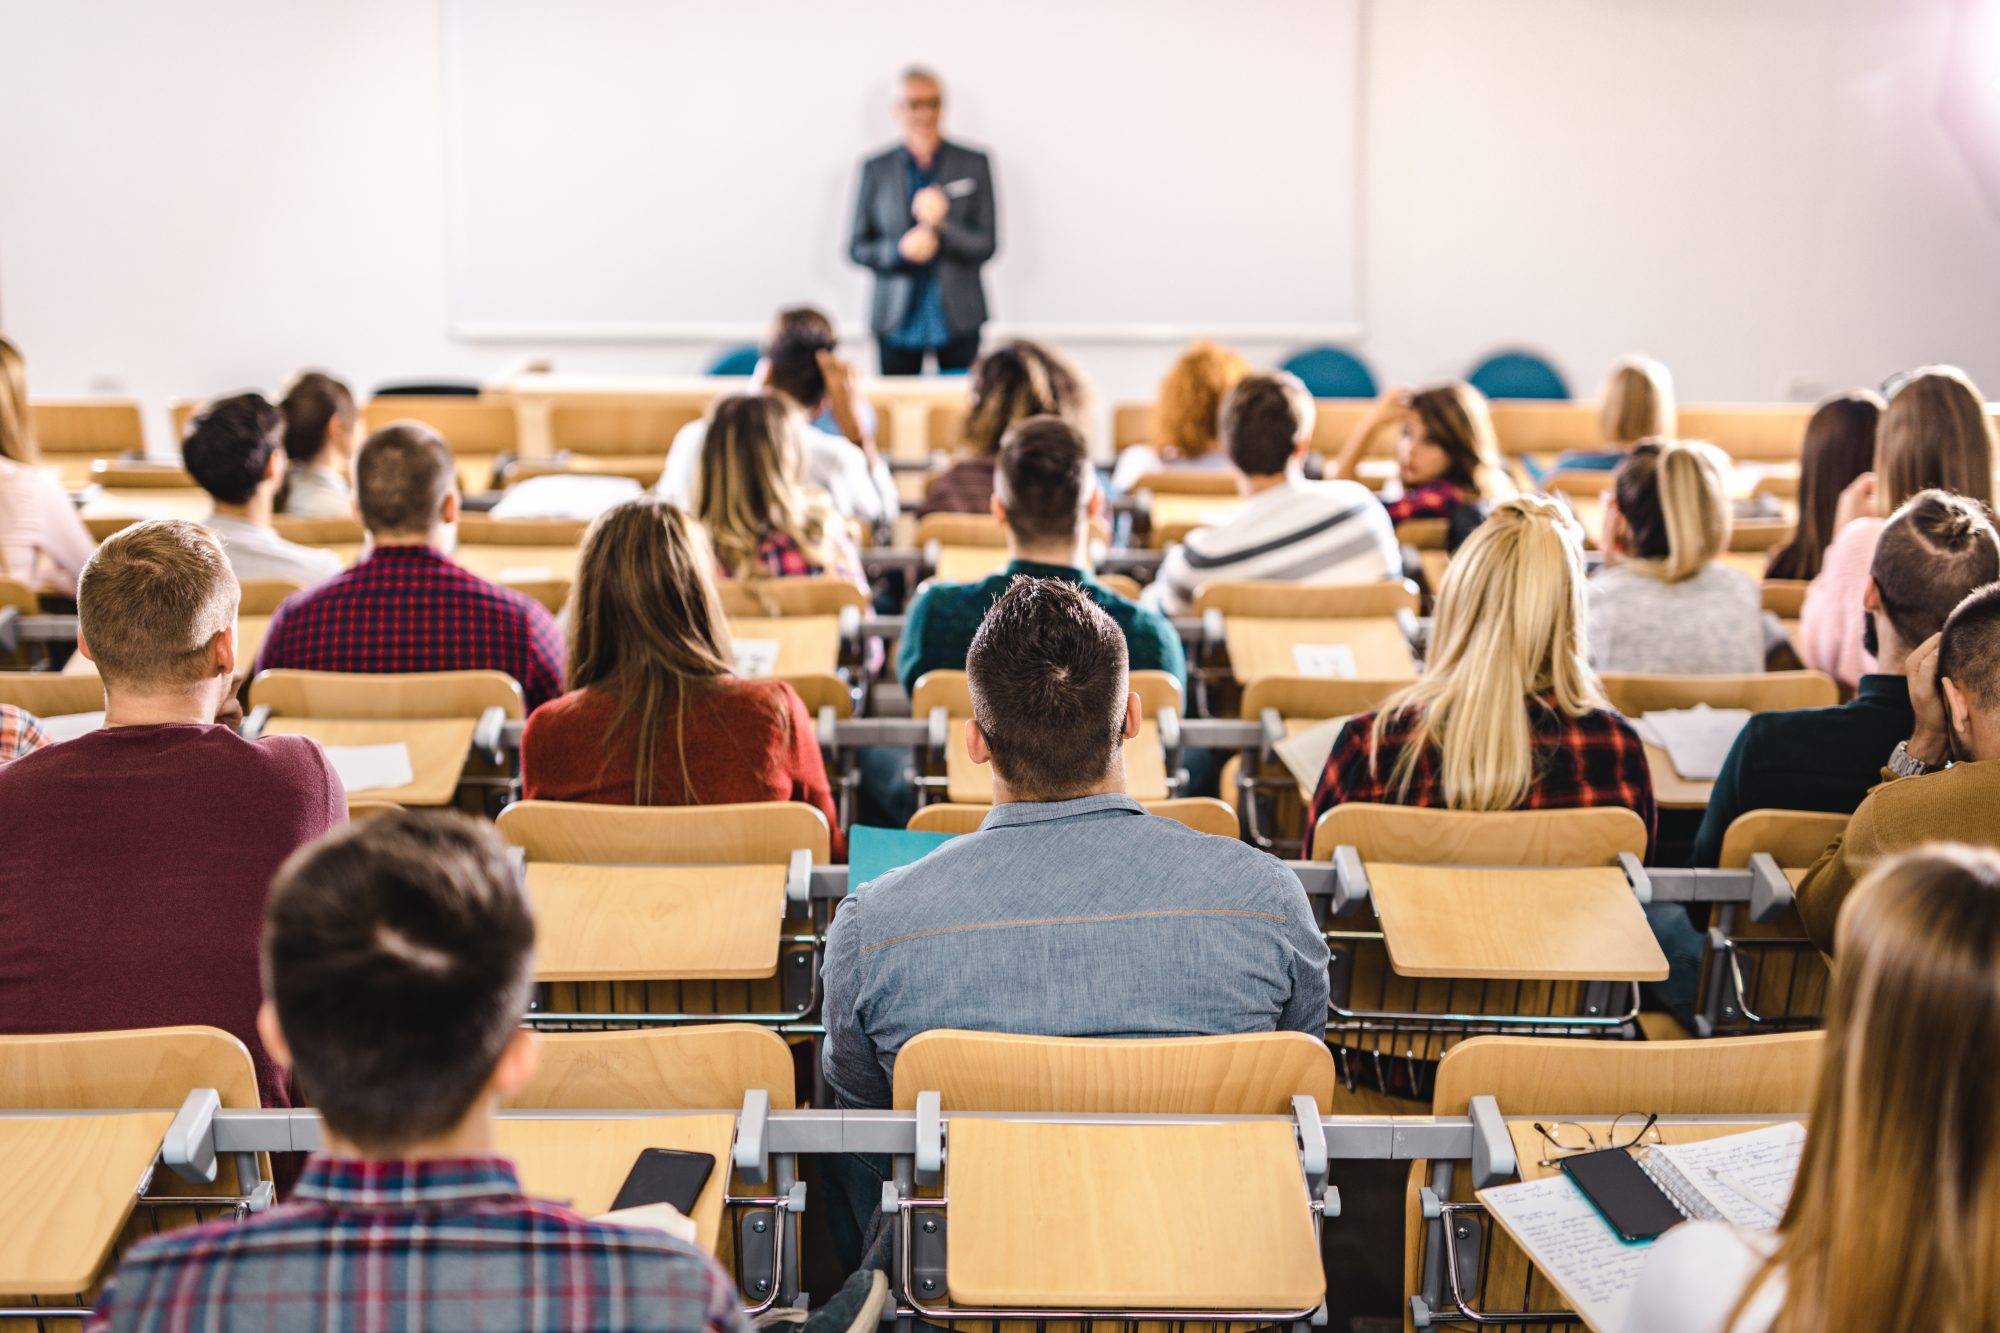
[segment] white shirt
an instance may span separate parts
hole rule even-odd
[[[1167,551],[1155,580],[1142,592],[1142,604],[1169,615],[1186,614],[1201,586],[1213,581],[1253,579],[1310,583],[1372,582],[1401,576],[1401,549],[1386,510],[1364,485],[1346,480],[1311,481],[1295,476],[1244,501],[1225,522],[1195,530]]]
[[[1725,1321],[1776,1241],[1776,1233],[1748,1231],[1719,1222],[1688,1222],[1673,1228],[1655,1242],[1630,1301],[1623,1333],[1766,1333],[1784,1301],[1783,1272],[1762,1285],[1734,1325],[1725,1328]]]
[[[1194,459],[1178,459],[1169,464],[1152,445],[1140,443],[1128,446],[1120,452],[1112,473],[1112,485],[1119,492],[1129,492],[1146,476],[1171,469],[1190,469],[1213,470],[1226,469],[1233,466],[1227,454],[1221,447]]]
[[[872,525],[891,522],[900,510],[895,481],[886,462],[879,457],[871,469],[863,449],[845,439],[808,425],[802,429],[807,482],[825,491],[836,512]],[[657,495],[692,513],[706,430],[706,419],[690,422],[676,433],[656,489]]]
[[[342,571],[344,565],[334,551],[292,543],[278,536],[274,530],[233,517],[213,513],[204,525],[222,539],[225,552],[239,581],[283,580],[309,588]]]
[[[319,518],[350,518],[354,516],[354,503],[350,488],[345,478],[331,470],[308,464],[295,464],[289,469],[284,513],[288,516]]]

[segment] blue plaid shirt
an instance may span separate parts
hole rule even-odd
[[[425,1330],[432,1333],[503,1329],[522,1333],[658,1331],[662,1333],[748,1333],[737,1291],[714,1260],[665,1234],[592,1222],[557,1204],[525,1198],[509,1162],[486,1158],[389,1162],[313,1157],[289,1201],[241,1223],[221,1222],[151,1238],[131,1248],[98,1301],[89,1328],[167,1333],[283,1333],[290,1330]]]

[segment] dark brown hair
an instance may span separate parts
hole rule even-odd
[[[827,385],[818,360],[819,352],[834,350],[837,339],[831,320],[823,313],[812,307],[796,307],[780,311],[775,320],[769,341],[763,349],[769,387],[783,393],[808,410],[817,407],[826,397]]]
[[[1035,342],[1016,340],[1001,344],[980,357],[970,373],[968,412],[960,440],[965,452],[984,457],[995,455],[1007,430],[1020,420],[1037,415],[1057,415],[1083,431],[1087,424],[1089,411],[1088,392],[1080,374],[1051,349]]]
[[[1799,469],[1798,524],[1794,539],[1773,555],[1765,573],[1765,578],[1809,580],[1817,575],[1823,563],[1825,549],[1834,536],[1834,520],[1841,491],[1873,464],[1876,437],[1883,401],[1872,391],[1858,390],[1825,400],[1818,406],[1805,429]]]
[[[1926,367],[1911,374],[1893,393],[1879,421],[1874,464],[1883,509],[1895,509],[1921,490],[1935,488],[1969,496],[1991,507],[1993,500],[1994,431],[1979,392],[1961,370],[1951,367]]]
[[[1412,394],[1409,409],[1410,421],[1427,441],[1445,451],[1449,457],[1448,469],[1441,479],[1453,483],[1469,493],[1485,496],[1492,482],[1489,472],[1497,469],[1497,445],[1486,400],[1476,389],[1462,381],[1448,381],[1421,388]]]
[[[983,619],[966,657],[974,717],[992,753],[993,767],[1019,797],[1031,800],[1059,800],[1086,790],[1105,778],[1122,743],[1128,691],[1127,645],[1120,627],[1082,588],[1068,581],[1017,576]]]
[[[457,480],[452,452],[441,436],[423,423],[404,421],[388,425],[370,435],[357,454],[355,465],[356,501],[364,527],[377,536],[410,537],[426,533],[437,523],[444,500],[456,490]]]
[[[1984,711],[2000,711],[2000,582],[1978,588],[1959,603],[1944,623],[1938,654],[1938,676],[1954,681]]]
[[[1004,438],[995,475],[995,491],[1005,507],[1007,526],[1021,543],[1073,539],[1091,494],[1092,470],[1081,434],[1070,423],[1053,416],[1033,416],[1014,425]]]
[[[257,393],[243,393],[208,403],[190,421],[182,443],[183,464],[190,476],[219,503],[234,505],[247,504],[261,484],[272,457],[280,449],[284,422],[279,410]]]
[[[1953,610],[1974,590],[2000,579],[2000,538],[1986,510],[1977,502],[1933,488],[1919,493],[1891,515],[1878,540],[1870,571],[1885,615],[1904,646],[1914,648],[1941,630]]]
[[[297,463],[309,463],[325,448],[331,424],[336,420],[350,428],[357,418],[355,403],[347,384],[318,370],[300,373],[278,405],[284,419],[284,447],[290,459]]]
[[[533,920],[526,893],[493,826],[450,812],[392,811],[343,827],[294,854],[278,872],[266,905],[262,952],[264,980],[301,1083],[331,1130],[372,1153],[384,1153],[449,1132],[470,1110],[527,1009],[532,983]]]
[[[1316,414],[1315,404],[1302,382],[1289,373],[1280,371],[1247,375],[1228,392],[1220,407],[1220,436],[1234,466],[1247,476],[1264,477],[1284,473],[1299,440],[1312,432]]]

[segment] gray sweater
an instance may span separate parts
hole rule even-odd
[[[1626,565],[1603,568],[1588,581],[1588,644],[1591,663],[1598,672],[1697,675],[1752,673],[1763,670],[1765,655],[1761,594],[1757,584],[1741,572],[1721,564],[1711,564],[1689,578],[1673,585]]]

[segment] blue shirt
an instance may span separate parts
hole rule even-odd
[[[825,951],[823,1071],[841,1106],[889,1107],[894,1058],[904,1043],[923,1031],[940,1028],[1077,1037],[1163,1037],[1295,1030],[1323,1038],[1328,1012],[1328,949],[1299,881],[1280,860],[1236,840],[1197,833],[1179,822],[1147,814],[1129,795],[1101,794],[1067,801],[997,805],[976,830],[856,890],[836,912]]]
[[[891,346],[929,349],[943,346],[951,340],[951,332],[945,317],[934,261],[918,268],[915,290],[909,310],[901,324],[885,336]],[[936,156],[930,166],[922,166],[905,146],[902,151],[906,174],[908,202],[913,206],[915,196],[919,191],[936,183]]]

